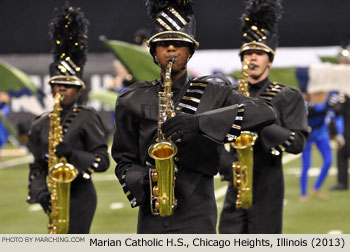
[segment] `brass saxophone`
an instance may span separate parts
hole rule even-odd
[[[238,191],[237,196],[236,204],[236,208],[241,208],[248,209],[252,205],[253,193],[253,146],[257,138],[257,134],[253,132],[246,131],[242,131],[240,135],[232,145],[236,149],[238,157],[238,162],[233,162],[232,166],[233,170],[233,182]],[[249,74],[248,71],[252,66],[248,60],[244,60],[242,66],[242,77],[239,81],[238,86],[238,91],[245,94],[247,96],[249,96],[248,79]]]
[[[150,181],[151,205],[151,211],[153,215],[168,216],[172,215],[177,203],[174,192],[175,186],[175,178],[176,166],[173,159],[177,152],[177,146],[170,140],[166,139],[161,129],[162,124],[168,119],[175,116],[174,106],[172,100],[172,94],[171,87],[172,83],[171,76],[171,71],[174,61],[174,57],[168,60],[165,77],[163,83],[164,87],[164,91],[158,93],[159,99],[158,124],[158,135],[155,143],[150,146],[147,153],[155,160],[155,169],[151,169],[149,173]]]
[[[59,158],[55,155],[56,147],[62,140],[62,127],[60,123],[60,112],[62,109],[60,103],[63,98],[58,92],[55,96],[54,109],[49,115],[50,120],[49,127],[49,145],[48,176],[48,187],[51,194],[51,211],[49,214],[49,219],[48,230],[50,234],[64,234],[68,233],[69,223],[70,193],[70,187],[71,183],[76,177],[78,173],[77,169],[71,164],[67,163],[67,159],[63,157]]]

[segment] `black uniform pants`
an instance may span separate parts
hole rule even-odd
[[[348,189],[349,183],[349,181],[348,176],[349,178],[348,169],[348,163],[349,155],[347,152],[347,147],[345,144],[337,153],[337,170],[338,168],[337,180],[338,184],[340,184],[346,186]]]

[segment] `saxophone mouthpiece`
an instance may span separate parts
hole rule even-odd
[[[62,95],[61,94],[60,101],[61,102],[63,102],[66,96]]]
[[[258,67],[254,64],[250,64],[250,69],[255,69],[253,68]]]
[[[172,56],[167,58],[167,62],[170,63],[170,62],[174,63],[176,59],[176,57]]]

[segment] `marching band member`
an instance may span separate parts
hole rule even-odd
[[[227,158],[228,154],[222,155],[226,158],[221,161],[221,174],[229,183],[222,211],[220,216],[219,233],[282,233],[282,218],[284,194],[284,186],[282,166],[282,158],[283,152],[297,154],[303,150],[308,133],[306,111],[301,93],[296,89],[270,80],[269,75],[278,42],[277,24],[281,17],[282,7],[280,1],[272,0],[248,0],[242,19],[243,45],[241,46],[239,55],[242,61],[246,59],[252,66],[249,71],[249,92],[251,97],[271,102],[275,107],[277,114],[277,120],[271,125],[257,131],[258,136],[253,149],[253,200],[252,205],[249,209],[236,208],[237,190],[233,185],[232,177],[232,162],[235,157]]]
[[[155,63],[160,66],[160,80],[140,82],[136,82],[121,92],[116,103],[115,114],[115,128],[112,155],[117,164],[115,171],[117,177],[132,207],[139,207],[137,233],[216,233],[217,211],[214,193],[214,182],[213,177],[217,172],[218,155],[217,150],[218,146],[224,142],[234,141],[240,134],[241,129],[255,129],[272,123],[275,117],[274,110],[268,102],[245,97],[235,91],[232,85],[210,81],[205,78],[189,79],[187,75],[187,63],[194,53],[199,44],[195,38],[195,19],[192,8],[192,1],[147,1],[148,13],[150,17],[151,37],[148,42]],[[155,161],[148,155],[148,149],[156,140],[156,135],[161,132],[167,140],[176,144],[178,150],[174,160],[176,166],[175,175],[175,196],[177,203],[173,213],[168,216],[160,216],[150,203],[151,199],[149,170],[155,168]],[[172,94],[171,102],[176,113],[175,117],[168,119],[158,128],[158,116],[160,109],[158,96],[161,92],[167,75],[170,57],[174,60],[171,70]]]
[[[337,153],[337,171],[338,169],[337,178],[337,184],[333,186],[329,189],[334,190],[348,190],[349,186],[349,168],[348,161],[350,157],[350,127],[348,126],[350,123],[350,101],[349,92],[346,93],[342,91],[338,92],[342,98],[338,108],[339,110],[339,114],[343,117],[344,123],[344,132],[343,136],[345,141],[343,146],[339,147]],[[339,64],[345,64],[350,67],[350,39],[342,45],[341,50],[339,54]]]
[[[59,158],[63,157],[78,170],[78,175],[71,183],[70,197],[69,228],[68,233],[89,233],[97,203],[97,196],[91,176],[91,172],[103,172],[109,168],[109,159],[102,120],[94,109],[86,106],[77,104],[77,100],[85,86],[82,77],[83,67],[86,61],[87,41],[87,28],[88,22],[80,8],[73,7],[66,3],[61,10],[55,9],[53,18],[50,24],[50,36],[54,44],[54,62],[50,64],[50,83],[53,96],[58,93],[65,98],[61,102],[60,122],[63,129],[63,140],[56,147],[56,156]],[[48,112],[36,117],[32,123],[29,133],[28,147],[34,157],[34,162],[30,164],[28,203],[40,203],[43,209],[49,215],[51,211],[52,199],[47,183],[48,169],[49,130],[50,118]]]

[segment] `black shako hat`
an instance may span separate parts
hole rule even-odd
[[[49,65],[50,76],[49,85],[58,84],[75,85],[85,90],[85,84],[82,80],[83,69],[87,56],[87,35],[89,23],[81,9],[70,6],[66,1],[61,10],[55,7],[53,17],[49,24],[49,36],[52,43],[53,62]]]
[[[150,37],[146,44],[150,47],[150,51],[153,56],[154,50],[154,44],[159,41],[171,41],[178,40],[187,42],[193,45],[193,49],[198,48],[199,44],[195,39],[196,22],[192,7],[192,0],[146,0],[145,4],[147,9],[147,14],[149,18],[149,23]]]
[[[242,24],[243,40],[244,44],[241,46],[239,54],[240,54],[242,60],[244,51],[253,49],[257,50],[261,50],[265,52],[269,55],[271,63],[272,62],[275,54],[275,51],[278,45],[279,36],[278,35],[278,24],[281,18],[283,9],[281,4],[281,0],[247,0],[246,3],[246,7],[243,14],[241,18]]]

